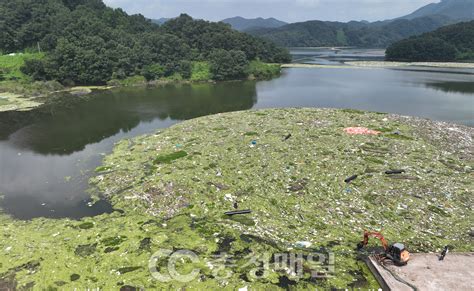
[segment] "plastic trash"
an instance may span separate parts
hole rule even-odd
[[[358,175],[354,175],[344,180],[345,183],[349,183],[358,178]]]
[[[230,216],[236,215],[249,214],[253,211],[249,210],[238,210],[236,211],[232,211],[226,212],[223,214]]]
[[[311,247],[312,243],[307,241],[299,241],[295,243],[295,246],[299,248],[307,248]]]
[[[386,171],[385,174],[390,175],[401,174],[407,172],[404,170],[388,170],[390,171]]]
[[[350,128],[345,128],[344,130],[347,134],[354,135],[377,135],[381,134],[381,132],[373,130],[363,127],[348,127]]]

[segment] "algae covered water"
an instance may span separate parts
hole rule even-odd
[[[63,102],[47,106],[28,112],[0,112],[0,192],[3,197],[0,202],[3,211],[17,218],[26,219],[37,217],[62,217],[79,218],[114,211],[106,201],[93,202],[87,190],[89,178],[94,175],[104,156],[111,151],[114,143],[122,139],[153,132],[184,120],[217,113],[262,108],[285,107],[319,107],[350,108],[417,116],[474,126],[474,72],[465,71],[461,73],[445,70],[430,70],[423,68],[412,70],[343,68],[305,69],[284,69],[281,78],[259,82],[233,82],[214,84],[172,85],[154,88],[126,88],[94,93],[89,96],[63,98]]]
[[[120,141],[104,159],[91,183],[108,197],[117,212],[75,221],[68,219],[35,219],[30,221],[16,220],[0,214],[4,240],[0,240],[0,276],[8,286],[32,286],[40,290],[65,289],[136,290],[281,290],[378,289],[378,284],[361,258],[365,253],[355,251],[364,229],[382,229],[391,242],[403,242],[411,252],[438,252],[447,245],[457,252],[472,251],[472,231],[469,219],[473,202],[472,159],[472,139],[474,128],[382,113],[371,113],[350,109],[340,110],[318,109],[272,109],[218,114],[182,122],[170,128],[147,135]],[[235,208],[252,211],[244,215],[224,215]],[[387,173],[387,169],[404,169],[399,174]],[[349,183],[343,180],[355,173],[357,177]],[[358,123],[359,128],[346,128]]]

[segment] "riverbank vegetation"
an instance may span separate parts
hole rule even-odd
[[[0,52],[5,54],[14,52],[40,50],[44,52],[41,58],[26,59],[20,71],[35,81],[47,81],[56,80],[66,86],[79,85],[102,85],[112,80],[124,80],[136,76],[142,76],[149,81],[162,78],[199,80],[210,79],[223,80],[247,77],[248,63],[257,60],[268,63],[281,63],[290,61],[288,50],[277,47],[271,43],[234,30],[222,23],[213,23],[201,20],[195,20],[187,15],[182,15],[159,26],[140,15],[127,15],[123,10],[109,8],[100,0],[63,1],[59,0],[46,1],[16,0],[0,3],[0,14],[5,16],[5,20],[0,22]],[[195,65],[209,62],[211,74],[197,74]],[[231,70],[225,69],[224,60],[230,60],[238,67]],[[231,55],[231,59],[224,57],[224,53]]]
[[[441,28],[435,31],[418,36],[403,40],[392,45],[386,50],[386,59],[392,61],[436,61],[434,62],[465,61],[474,62],[474,21],[451,25]]]
[[[41,53],[14,53],[7,55],[0,55],[0,92],[10,92],[10,93],[33,97],[56,91],[63,90],[64,88],[58,81],[36,81],[30,76],[24,74],[21,70],[27,61],[40,60],[44,58],[45,54]]]

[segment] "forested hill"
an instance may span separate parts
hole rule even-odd
[[[277,28],[271,29],[255,29],[248,32],[270,40],[280,45],[289,47],[306,46],[346,46],[369,47],[386,47],[395,42],[406,38],[412,36],[432,31],[443,26],[465,21],[474,20],[474,0],[443,0],[439,3],[434,3],[427,5],[408,15],[397,19],[377,22],[372,23],[351,21],[347,23],[335,22],[311,21],[291,24]]]
[[[287,23],[274,18],[269,18],[265,19],[260,17],[253,19],[248,19],[241,17],[234,17],[232,18],[228,18],[221,21],[222,22],[229,24],[235,29],[239,31],[246,31],[250,29],[263,28],[275,28],[283,26],[289,23]]]
[[[408,15],[400,18],[409,19],[413,19],[418,17],[422,17],[432,15],[444,15],[450,17],[451,19],[460,21],[465,20],[474,20],[474,0],[443,0],[438,3],[432,3],[425,6]]]
[[[471,21],[443,27],[435,31],[401,41],[394,44],[387,49],[386,56],[387,60],[404,61],[474,61],[474,21]]]
[[[386,47],[392,43],[411,36],[427,32],[432,31],[444,25],[452,23],[452,21],[449,17],[436,15],[417,18],[411,20],[401,19],[391,21],[370,23],[353,21],[349,23],[321,21],[310,21],[286,25],[279,28],[271,29],[261,29],[249,30],[248,32],[254,35],[259,36],[274,42],[279,45],[291,47],[346,46],[369,47]]]
[[[186,15],[182,15],[159,26],[140,15],[128,15],[123,10],[108,8],[101,0],[1,0],[0,5],[0,54],[41,49],[46,54],[45,58],[28,61],[23,71],[38,80],[45,79],[59,80],[64,83],[89,84],[102,84],[112,79],[123,79],[130,76],[142,74],[151,79],[177,75],[184,78],[190,77],[193,64],[197,62],[206,62],[214,66],[216,76],[223,79],[243,77],[245,68],[249,61],[258,59],[267,62],[286,62],[290,59],[288,52],[271,43],[231,29],[228,25],[221,23],[214,23],[193,19]],[[232,65],[240,70],[232,70]]]

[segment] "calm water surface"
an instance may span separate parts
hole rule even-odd
[[[464,71],[460,74],[446,70],[439,72],[431,71],[421,68],[412,71],[388,69],[285,69],[281,78],[260,82],[240,82],[171,86],[149,89],[144,88],[120,89],[92,94],[87,97],[71,97],[65,102],[25,113],[0,113],[0,191],[3,195],[0,206],[5,212],[17,218],[26,219],[37,217],[63,217],[78,218],[114,211],[106,201],[92,204],[87,193],[88,180],[105,155],[111,151],[114,143],[121,139],[154,132],[184,120],[216,113],[259,108],[290,107],[320,107],[351,108],[419,116],[474,126],[474,71]],[[319,63],[320,55],[305,54],[305,62]],[[324,62],[341,62],[336,58],[323,59]]]

